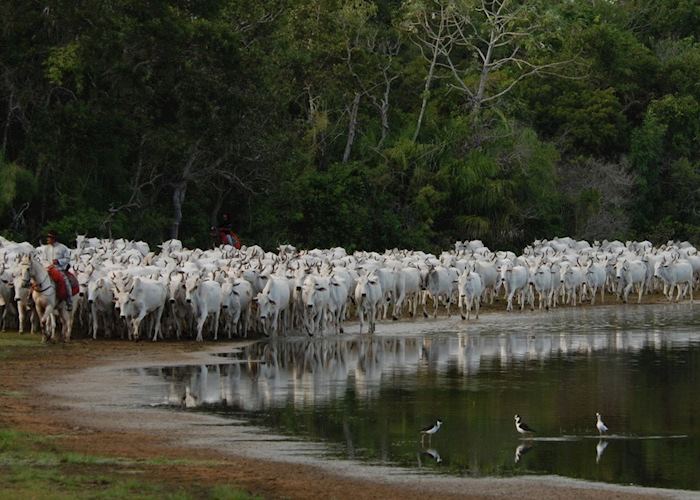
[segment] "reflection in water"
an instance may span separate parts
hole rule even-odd
[[[608,441],[604,441],[603,439],[599,440],[596,446],[596,463],[600,463],[600,461],[602,457],[604,451],[608,445]]]
[[[563,355],[589,354],[601,351],[631,353],[647,349],[657,350],[670,343],[677,349],[700,343],[700,333],[687,333],[678,338],[670,336],[662,343],[652,333],[628,332],[624,334],[575,336],[564,334],[553,336],[521,334],[509,335],[461,334],[455,337],[342,338],[310,342],[300,340],[285,342],[259,343],[232,357],[236,362],[229,364],[192,366],[149,370],[151,374],[159,373],[170,382],[170,392],[165,402],[172,403],[186,400],[187,408],[203,404],[223,404],[247,411],[258,411],[290,401],[297,407],[322,403],[337,398],[351,387],[357,394],[367,398],[375,397],[380,393],[382,377],[427,371],[463,376],[476,376],[481,369],[503,371],[516,368],[535,369],[539,365],[526,364],[532,361],[543,361]]]
[[[700,379],[700,320],[691,308],[668,307],[569,309],[544,316],[517,315],[517,321],[485,319],[463,331],[393,336],[335,337],[310,341],[299,339],[255,344],[222,358],[220,364],[146,369],[144,385],[162,403],[251,418],[280,432],[326,441],[342,457],[415,466],[437,465],[444,471],[478,476],[547,473],[613,482],[700,489],[700,456],[696,453],[700,446],[700,402],[695,396]],[[606,452],[609,436],[597,442],[594,462],[588,440],[598,434],[592,417],[600,411],[619,439]],[[513,416],[518,411],[537,426],[538,437],[513,447],[519,434],[513,427]],[[417,451],[417,429],[440,416],[446,425]],[[662,439],[626,439],[655,435]],[[667,439],[671,435],[684,435],[683,439]]]
[[[533,447],[531,443],[520,443],[516,448],[514,457],[514,461],[515,463],[519,463],[523,455],[530,451]]]
[[[418,461],[419,467],[422,466],[421,458],[426,457],[433,460],[434,462],[438,464],[442,462],[442,458],[437,450],[433,448],[429,448],[427,449],[423,449],[418,455]]]

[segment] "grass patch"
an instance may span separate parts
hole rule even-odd
[[[41,345],[41,335],[25,333],[21,334],[15,331],[9,331],[5,332],[0,332],[0,348],[9,347],[29,347]]]
[[[212,498],[222,500],[241,500],[255,498],[234,486],[226,485],[216,485],[210,488],[194,484],[186,487],[149,480],[150,472],[173,466],[204,465],[214,467],[223,466],[222,462],[213,461],[160,458],[136,461],[117,457],[105,457],[62,450],[55,436],[44,436],[5,428],[0,430],[0,490],[2,498],[63,499],[183,499]],[[138,467],[143,474],[143,478],[133,478],[134,467]]]
[[[19,350],[40,347],[42,344],[40,335],[35,335],[25,334],[21,335],[17,332],[12,331],[8,332],[0,332],[0,359],[6,359]]]
[[[5,397],[9,398],[18,399],[24,397],[24,393],[23,393],[19,391],[0,391],[0,397]]]

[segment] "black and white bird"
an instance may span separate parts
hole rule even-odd
[[[597,420],[596,427],[600,434],[606,433],[608,431],[608,427],[603,423],[602,419],[601,414],[597,412],[596,414]]]
[[[537,432],[528,426],[522,419],[520,415],[516,414],[514,417],[516,430],[521,434],[531,434]]]
[[[425,428],[420,431],[422,437],[420,438],[423,439],[427,435],[429,438],[434,434],[438,432],[440,428],[443,423],[440,419],[437,419],[436,423],[433,425]]]

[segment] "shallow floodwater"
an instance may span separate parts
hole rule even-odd
[[[263,342],[221,356],[222,364],[142,369],[150,400],[194,410],[247,418],[278,433],[327,442],[330,456],[413,467],[433,472],[473,476],[506,476],[542,473],[617,483],[700,490],[700,306],[683,305],[667,306],[623,306],[560,310],[546,315],[520,314],[483,316],[477,323],[452,323],[448,331],[424,333],[431,323],[401,323],[391,328],[413,333],[331,337],[311,341],[305,338]],[[515,430],[513,417],[516,412],[538,433],[523,439]],[[445,423],[437,434],[421,440],[418,430],[439,418]],[[609,429],[608,436],[597,436],[595,412],[599,411]]]

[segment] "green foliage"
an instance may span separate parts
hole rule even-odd
[[[0,24],[4,79],[0,80],[0,135],[5,161],[0,162],[0,226],[3,234],[32,241],[49,226],[62,232],[145,239],[153,244],[170,237],[175,186],[186,186],[179,237],[189,245],[209,245],[208,226],[217,207],[232,212],[243,241],[269,246],[288,241],[298,245],[380,249],[397,246],[432,249],[448,246],[456,239],[480,237],[488,244],[516,248],[530,238],[570,232],[572,211],[580,221],[607,210],[605,196],[590,190],[564,196],[557,168],[582,158],[617,165],[627,156],[637,184],[632,203],[615,205],[621,220],[633,219],[628,237],[654,234],[695,235],[695,189],[700,131],[700,50],[696,2],[663,0],[650,9],[638,2],[533,2],[512,4],[511,31],[518,34],[492,52],[503,61],[483,72],[484,40],[467,38],[449,48],[455,73],[442,51],[427,91],[425,85],[431,62],[430,46],[419,40],[427,25],[439,29],[439,5],[472,33],[490,34],[489,19],[480,13],[467,16],[474,2],[423,1],[389,2],[321,0],[253,2],[210,0],[204,2],[63,4],[55,9],[9,1]],[[424,97],[426,105],[418,141],[413,139]]]
[[[33,174],[29,171],[14,163],[6,163],[0,155],[0,178],[3,182],[0,185],[0,215],[13,206],[31,200],[37,190],[36,180]]]

